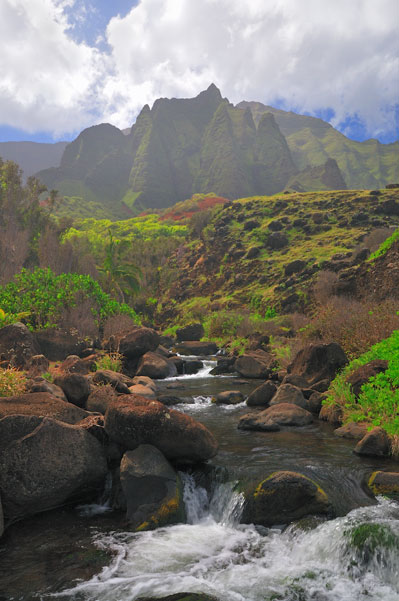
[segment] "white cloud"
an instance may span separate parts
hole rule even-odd
[[[92,122],[106,120],[122,127],[130,126],[142,106],[160,97],[191,97],[214,82],[231,101],[257,100],[270,104],[283,99],[287,108],[311,112],[329,107],[335,111],[334,125],[353,115],[364,121],[369,135],[376,135],[394,129],[392,106],[398,101],[398,56],[397,27],[399,12],[397,0],[230,0],[143,0],[124,17],[115,17],[110,21],[106,33],[109,49],[106,53],[72,41],[62,4],[54,0],[4,0],[0,5],[0,41],[5,74],[0,76],[0,114],[11,125],[34,129],[75,130]]]
[[[97,51],[83,44],[77,44],[68,36],[69,26],[63,12],[64,7],[72,2],[56,2],[52,0],[3,0],[0,4],[0,48],[1,56],[0,79],[0,122],[29,131],[48,130],[60,133],[73,130],[87,124],[92,110],[97,105],[95,89],[98,85],[101,68],[100,56]]]

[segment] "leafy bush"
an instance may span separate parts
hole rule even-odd
[[[330,405],[341,405],[343,412],[344,422],[365,421],[374,426],[382,426],[390,435],[399,435],[399,330],[395,330],[390,337],[371,347],[369,351],[349,363],[344,369],[334,380],[331,385],[329,395],[325,404]],[[347,376],[359,367],[376,359],[387,360],[388,366],[387,370],[374,376],[362,386],[360,393],[356,399],[346,380]]]
[[[26,389],[27,379],[24,373],[14,368],[8,368],[6,369],[0,368],[0,397],[4,397],[18,395],[23,393]]]
[[[88,299],[91,301],[91,312],[100,327],[108,317],[118,314],[125,314],[129,316],[138,324],[139,320],[133,309],[127,305],[119,303],[104,292],[98,283],[89,276],[70,273],[65,273],[57,276],[49,269],[36,268],[33,272],[24,269],[18,274],[6,286],[0,286],[0,304],[5,312],[13,314],[24,312],[29,314],[26,318],[26,323],[31,329],[48,327],[57,325],[63,311],[68,308],[74,307]]]
[[[105,354],[95,361],[96,370],[110,370],[116,372],[120,372],[122,369],[122,355],[116,352],[114,353]]]
[[[25,319],[29,316],[29,312],[22,312],[14,314],[15,313],[7,313],[2,309],[0,307],[0,328],[9,325],[19,322]]]

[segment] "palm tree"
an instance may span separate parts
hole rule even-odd
[[[105,248],[105,259],[102,267],[97,267],[104,277],[104,287],[108,293],[118,298],[121,302],[125,302],[125,295],[129,294],[136,294],[140,289],[140,279],[142,276],[141,270],[134,264],[125,262],[121,264],[121,257],[124,251],[129,248],[131,243],[126,240],[114,240],[111,230],[108,230],[109,240]]]

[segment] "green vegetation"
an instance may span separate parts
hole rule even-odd
[[[114,353],[105,354],[98,358],[95,363],[96,365],[96,370],[110,370],[116,372],[122,372],[122,355],[116,352]]]
[[[90,311],[98,326],[101,326],[108,317],[118,314],[126,314],[138,323],[138,318],[133,309],[125,304],[120,304],[104,292],[98,283],[89,276],[70,273],[56,276],[50,269],[37,268],[31,271],[24,269],[5,286],[0,286],[0,304],[5,312],[13,314],[25,312],[29,315],[24,320],[31,329],[44,328],[57,325],[64,311],[86,301],[90,302]]]
[[[391,435],[399,435],[399,331],[397,330],[389,337],[376,344],[367,352],[350,362],[334,380],[331,385],[328,397],[324,404],[331,405],[338,405],[342,408],[344,423],[355,422],[366,422],[373,426],[381,426]],[[346,379],[355,369],[376,359],[387,360],[388,364],[387,370],[373,377],[363,385],[357,399],[353,393]]]
[[[368,554],[373,555],[378,548],[392,549],[396,550],[399,549],[399,539],[388,526],[376,523],[363,523],[344,533],[349,539],[350,543],[354,548],[363,553],[367,552]]]
[[[0,307],[0,328],[25,320],[29,317],[29,312],[11,313],[7,313],[2,309]]]
[[[371,254],[368,260],[370,262],[381,256],[385,255],[386,253],[392,246],[395,242],[399,241],[399,227],[392,235],[385,240],[375,252]]]
[[[4,397],[18,395],[23,393],[26,389],[27,379],[24,373],[14,368],[11,367],[6,369],[0,368],[0,397]]]

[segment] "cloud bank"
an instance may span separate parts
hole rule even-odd
[[[254,100],[312,114],[329,109],[333,111],[332,124],[342,128],[347,119],[355,119],[362,124],[366,135],[379,137],[395,130],[395,106],[398,102],[399,43],[398,38],[399,5],[396,0],[323,0],[217,0],[142,0],[125,16],[111,18],[104,35],[107,45],[96,47],[74,40],[71,6],[75,0],[3,0],[0,4],[1,75],[0,80],[0,122],[29,131],[50,130],[57,136],[102,121],[108,121],[120,127],[131,126],[144,103],[151,103],[158,97],[192,97],[214,82],[231,101]]]

